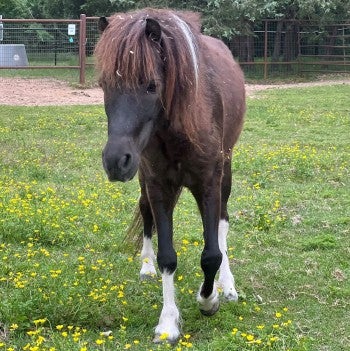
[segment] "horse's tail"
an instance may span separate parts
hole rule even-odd
[[[135,254],[139,251],[142,245],[143,233],[143,220],[140,209],[139,205],[136,205],[134,211],[132,220],[128,228],[125,236],[123,240],[123,244],[127,246],[132,246],[133,250],[135,250]]]

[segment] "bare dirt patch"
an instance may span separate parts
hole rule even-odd
[[[103,104],[103,95],[102,91],[99,87],[87,89],[78,89],[71,87],[65,82],[54,79],[36,79],[14,78],[0,78],[0,105],[44,106],[51,105],[76,105],[99,104]]]
[[[53,105],[78,105],[99,104],[103,104],[103,95],[102,91],[99,87],[84,89],[80,89],[71,87],[65,82],[53,79],[36,79],[14,78],[4,78],[0,77],[0,105],[42,106]],[[341,84],[350,84],[350,79],[330,81],[329,80],[306,83],[280,84],[267,85],[257,84],[246,84],[247,95],[254,97],[258,91],[269,89],[283,89],[288,88],[317,86]]]

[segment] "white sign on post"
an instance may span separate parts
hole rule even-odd
[[[68,24],[68,35],[73,36],[76,34],[76,25],[74,24]]]

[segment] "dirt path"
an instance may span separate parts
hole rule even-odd
[[[4,78],[0,77],[0,105],[44,106],[51,105],[76,105],[99,104],[103,104],[103,96],[102,91],[99,87],[86,89],[76,89],[69,86],[64,82],[53,79],[34,79],[12,78]],[[339,84],[350,84],[350,78],[345,80],[323,81],[304,83],[299,83],[275,85],[260,85],[246,84],[247,95],[252,96],[259,91],[269,89],[283,89],[293,87],[302,87],[317,86]]]
[[[54,79],[34,79],[12,78],[4,78],[0,77],[0,105],[44,106],[49,105],[72,105],[103,104],[103,96],[102,91],[99,87],[90,89],[76,89],[71,87],[65,82]]]

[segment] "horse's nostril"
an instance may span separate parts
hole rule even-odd
[[[121,157],[118,163],[118,167],[123,170],[127,170],[130,166],[131,164],[132,158],[131,154],[126,154],[122,157]]]

